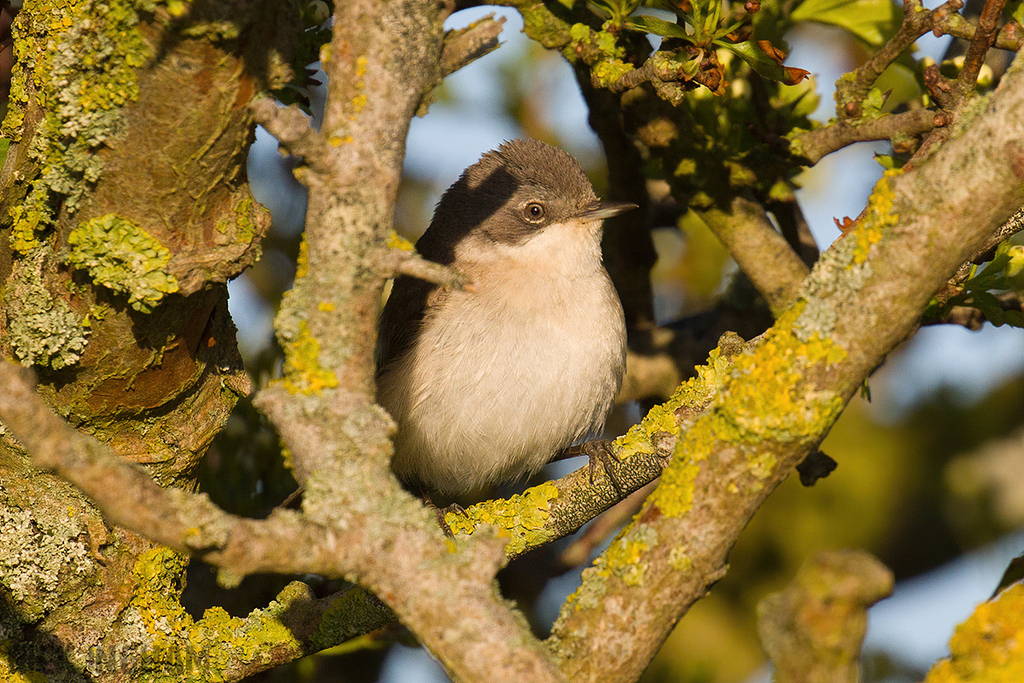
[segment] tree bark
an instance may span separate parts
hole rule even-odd
[[[27,2],[15,20],[16,66],[4,136],[11,140],[0,178],[0,227],[9,238],[0,242],[0,279],[5,315],[0,318],[0,352],[38,370],[40,395],[71,424],[105,442],[124,459],[142,465],[163,485],[193,489],[193,472],[239,396],[249,392],[227,310],[225,283],[259,257],[259,242],[270,218],[250,197],[244,166],[254,127],[248,103],[256,91],[283,83],[299,23],[298,6],[291,2],[252,2],[241,13],[204,0],[185,6],[81,0],[67,3]],[[119,681],[154,670],[151,635],[139,620],[158,586],[144,582],[158,546],[122,528],[110,526],[72,486],[29,467],[20,447],[6,431],[0,449],[0,543],[6,550],[0,569],[0,639],[14,643],[4,654],[9,670]],[[169,585],[181,584],[185,563],[163,563]]]

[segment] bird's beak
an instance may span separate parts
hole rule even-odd
[[[579,215],[577,218],[587,222],[601,220],[618,215],[627,211],[638,208],[638,205],[628,202],[603,201],[599,204],[597,208],[589,210]]]

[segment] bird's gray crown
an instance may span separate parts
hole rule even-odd
[[[486,153],[461,176],[444,194],[438,204],[431,225],[417,244],[418,251],[428,259],[451,264],[455,245],[469,234],[477,234],[496,242],[516,244],[549,225],[568,220],[600,205],[590,182],[579,163],[563,150],[533,139],[518,139],[506,142],[497,149]]]

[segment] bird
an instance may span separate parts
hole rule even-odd
[[[580,164],[564,150],[533,139],[514,139],[481,156],[441,195],[430,224],[415,245],[420,256],[457,270],[472,283],[464,289],[446,288],[404,275],[397,278],[379,319],[377,353],[377,399],[397,424],[391,469],[407,485],[450,497],[462,497],[535,474],[560,453],[601,431],[622,383],[626,353],[626,333],[622,306],[604,265],[600,244],[604,219],[637,207],[633,203],[600,201]]]

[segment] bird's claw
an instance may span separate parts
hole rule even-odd
[[[620,499],[625,495],[624,489],[615,472],[615,465],[620,461],[613,449],[613,442],[609,440],[592,440],[579,445],[580,453],[589,458],[589,477],[591,485],[594,485],[596,466],[600,463],[606,476]]]

